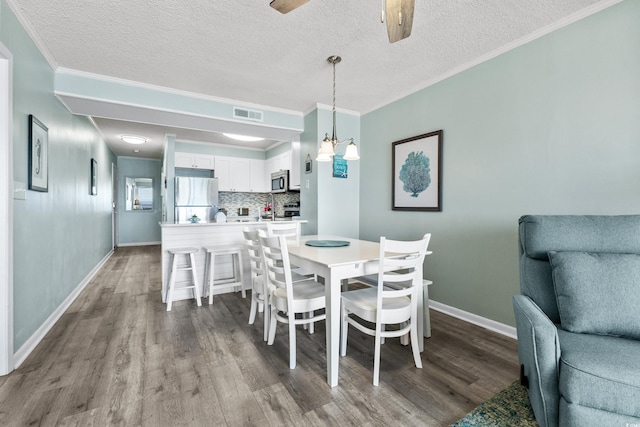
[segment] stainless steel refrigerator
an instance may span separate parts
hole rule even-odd
[[[195,213],[201,222],[214,222],[215,215],[218,211],[218,178],[175,177],[175,195],[174,199],[175,209],[175,221],[182,223],[189,222],[189,220]]]

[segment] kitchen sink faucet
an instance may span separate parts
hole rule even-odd
[[[275,199],[273,193],[269,193],[269,197],[271,201],[270,205],[271,207],[271,217],[272,221],[275,221]]]

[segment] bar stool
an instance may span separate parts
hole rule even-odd
[[[189,283],[190,285],[177,288],[180,289],[193,289],[194,297],[198,306],[201,306],[200,292],[195,263],[195,253],[199,252],[199,248],[187,247],[169,249],[168,251],[172,258],[171,267],[169,274],[169,278],[166,301],[167,303],[167,311],[171,310],[173,298],[173,294],[175,290],[176,280],[176,276],[179,271],[191,271],[191,280],[182,283]],[[186,257],[187,264],[179,266],[179,255],[185,255]]]
[[[224,289],[235,288],[240,286],[243,298],[246,298],[246,293],[243,282],[242,247],[230,247],[226,245],[214,245],[202,248],[206,251],[205,264],[205,277],[208,293],[209,304],[213,304],[213,289]],[[215,262],[216,256],[231,255],[232,259],[233,277],[222,279],[215,279]]]

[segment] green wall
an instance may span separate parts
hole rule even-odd
[[[26,200],[14,200],[14,281],[13,285],[14,303],[14,348],[17,352],[94,268],[112,250],[111,193],[111,168],[116,159],[87,118],[72,116],[54,96],[54,73],[5,2],[0,0],[0,41],[13,53],[13,152],[14,181],[27,184],[28,180],[28,117],[31,113],[48,127],[48,171],[49,185],[48,192],[27,191]],[[90,161],[93,157],[98,162],[98,195],[89,195]]]
[[[517,226],[518,217],[525,214],[640,214],[640,36],[640,2],[628,0],[552,33],[366,115],[362,119],[360,216],[360,237],[373,240],[382,235],[392,238],[416,238],[426,232],[433,233],[430,247],[434,252],[426,261],[424,276],[435,281],[429,292],[433,300],[506,324],[515,325],[510,296],[519,292]],[[404,212],[391,210],[391,142],[439,129],[444,129],[443,170],[443,212]]]
[[[159,224],[162,220],[161,177],[161,169],[162,165],[160,160],[134,158],[119,156],[118,161],[118,241],[118,245],[127,245],[159,243],[161,239],[161,232]],[[153,211],[125,211],[125,187],[127,178],[153,178]]]

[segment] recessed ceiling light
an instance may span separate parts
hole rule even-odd
[[[133,149],[134,154],[135,153],[139,153],[141,151],[138,149]]]
[[[252,142],[264,140],[264,138],[259,137],[255,137],[242,135],[226,133],[223,133],[224,136],[237,140],[242,141],[248,142]]]
[[[127,143],[136,145],[143,144],[147,142],[147,138],[142,137],[138,136],[128,135],[123,135],[122,137],[121,135],[121,140]]]

